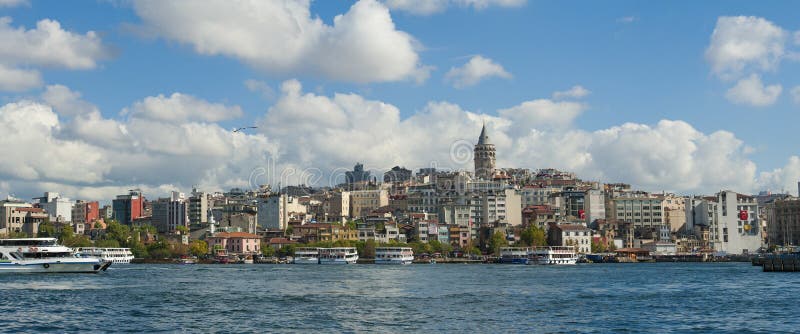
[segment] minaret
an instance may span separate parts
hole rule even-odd
[[[486,133],[485,125],[484,123],[478,141],[474,148],[474,158],[475,174],[478,179],[489,179],[493,175],[495,167],[495,146],[489,142],[489,139]]]

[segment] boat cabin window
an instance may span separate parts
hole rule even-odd
[[[0,260],[5,260],[6,258],[4,254],[2,253],[0,253]]]

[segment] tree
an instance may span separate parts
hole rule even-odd
[[[100,239],[95,241],[95,247],[112,248],[117,248],[121,247],[120,244],[117,240],[113,239]]]
[[[492,236],[489,241],[489,250],[496,255],[500,255],[500,248],[508,246],[508,242],[506,239],[506,235],[500,231],[496,231]]]
[[[53,226],[53,224],[49,222],[45,222],[41,224],[40,223],[38,230],[37,237],[54,237],[57,235],[55,226]]]
[[[376,243],[374,239],[370,239],[365,242],[365,244],[364,249],[361,255],[362,257],[367,258],[373,258],[375,257],[375,253]]]
[[[291,256],[293,256],[295,252],[295,245],[291,244],[289,244],[282,247],[278,250],[278,254],[282,257]]]
[[[285,230],[285,235],[290,236],[293,234],[293,226],[289,224]]]
[[[180,225],[176,227],[176,231],[180,232],[179,234],[185,235],[183,234],[188,234],[189,230],[189,228],[185,226],[181,225]]]
[[[208,245],[205,241],[201,240],[192,240],[194,241],[190,242],[189,249],[189,253],[193,255],[193,256],[200,257],[204,256],[208,254]]]
[[[545,232],[543,228],[539,228],[533,225],[530,225],[521,232],[520,239],[524,246],[545,246],[547,245]]]
[[[261,254],[266,257],[271,257],[275,255],[275,249],[269,245],[265,243],[262,242],[261,245]]]
[[[345,223],[345,227],[349,230],[355,230],[357,227],[356,221],[354,220],[350,220]]]

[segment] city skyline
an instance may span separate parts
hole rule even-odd
[[[725,189],[751,194],[765,189],[794,191],[800,176],[800,159],[794,146],[800,82],[796,82],[800,29],[790,15],[799,5],[785,2],[767,9],[744,2],[698,4],[690,14],[671,13],[669,4],[589,4],[512,1],[442,1],[413,6],[413,1],[305,2],[203,3],[188,10],[180,3],[139,2],[57,3],[45,5],[35,1],[7,1],[0,4],[0,38],[13,46],[0,55],[0,128],[4,134],[0,195],[12,194],[24,199],[55,190],[75,199],[106,200],[135,187],[159,197],[173,190],[185,191],[195,185],[210,191],[249,186],[251,174],[259,168],[278,170],[317,168],[324,174],[362,162],[369,169],[385,171],[397,164],[414,170],[434,164],[443,168],[471,170],[472,159],[453,159],[454,148],[474,145],[483,122],[497,148],[497,168],[555,168],[576,173],[581,179],[629,183],[644,190],[710,194]],[[249,10],[267,14],[268,19],[245,15]],[[259,128],[233,132],[244,125]]]

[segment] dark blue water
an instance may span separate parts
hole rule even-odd
[[[764,273],[757,267],[740,263],[704,264],[698,263],[658,264],[596,264],[561,267],[498,265],[445,265],[377,266],[369,265],[329,266],[265,265],[119,265],[100,275],[0,275],[0,332],[160,332],[463,332],[608,332],[612,333],[669,332],[710,332],[761,333],[794,332],[800,329],[797,313],[800,309],[800,273]]]

